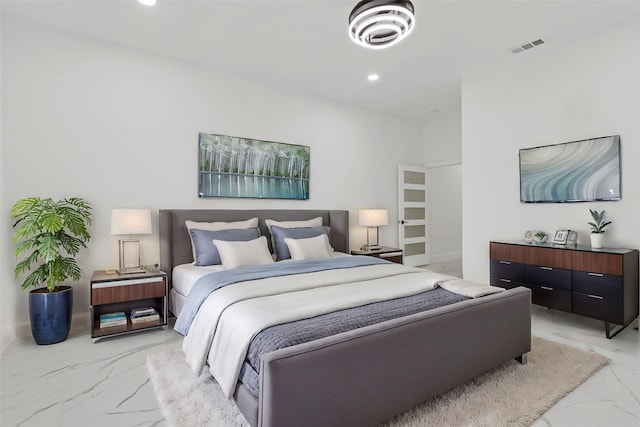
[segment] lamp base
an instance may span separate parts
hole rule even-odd
[[[382,249],[380,245],[363,245],[361,248],[362,251],[370,251]]]
[[[119,269],[116,271],[120,274],[131,274],[142,273],[146,273],[146,269],[141,267],[132,267],[130,268]]]

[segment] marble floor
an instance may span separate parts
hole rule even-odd
[[[74,330],[66,341],[52,346],[37,346],[30,337],[15,339],[2,355],[0,366],[1,426],[39,427],[112,426],[165,426],[164,421],[148,377],[145,361],[148,354],[180,347],[181,337],[170,328],[125,336],[92,343],[87,330]],[[611,340],[605,339],[602,323],[591,319],[534,306],[532,317],[532,328],[535,335],[590,351],[599,352],[613,361],[549,410],[534,426],[539,427],[588,427],[592,426],[623,427],[640,426],[640,340],[638,331],[630,327]],[[514,396],[514,399],[526,399],[528,396]]]

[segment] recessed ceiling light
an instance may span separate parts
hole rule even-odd
[[[379,79],[379,75],[377,74],[369,74],[371,75],[367,75],[369,76],[367,77],[369,81],[375,81]]]
[[[156,0],[138,0],[139,2],[140,3],[147,6],[152,6],[156,4]]]

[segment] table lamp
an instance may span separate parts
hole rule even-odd
[[[136,239],[132,239],[132,235],[145,234],[152,234],[151,217],[150,209],[113,209],[111,219],[111,235],[129,235],[129,239],[123,239],[119,240],[119,267],[118,272],[122,274],[139,273],[146,271],[140,264],[140,241]]]
[[[388,211],[385,209],[368,209],[359,211],[359,225],[367,227],[367,243],[362,248],[362,250],[367,250],[380,249],[379,242],[379,226],[384,225],[388,225]],[[370,243],[369,233],[371,229],[376,229],[376,237],[375,244]]]

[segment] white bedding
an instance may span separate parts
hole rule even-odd
[[[172,278],[172,288],[181,295],[186,297],[188,295],[196,281],[202,277],[212,272],[219,271],[223,271],[224,269],[222,265],[203,266],[196,266],[192,263],[182,264],[175,267],[174,266]]]
[[[456,278],[426,270],[411,268],[398,264],[385,264],[311,273],[301,275],[271,278],[235,284],[216,290],[204,302],[194,320],[182,346],[187,361],[195,373],[200,373],[206,360],[210,371],[227,397],[231,397],[249,344],[254,335],[269,326],[384,300],[412,295],[432,289],[440,282]]]
[[[195,266],[193,262],[176,266],[173,270],[172,281],[172,289],[183,297],[188,295],[196,281],[207,274],[218,271],[223,271],[224,269],[223,265],[200,266]],[[340,252],[333,252],[332,257],[351,256],[347,254]],[[283,263],[288,261],[279,261]],[[174,312],[175,315],[180,314]]]

